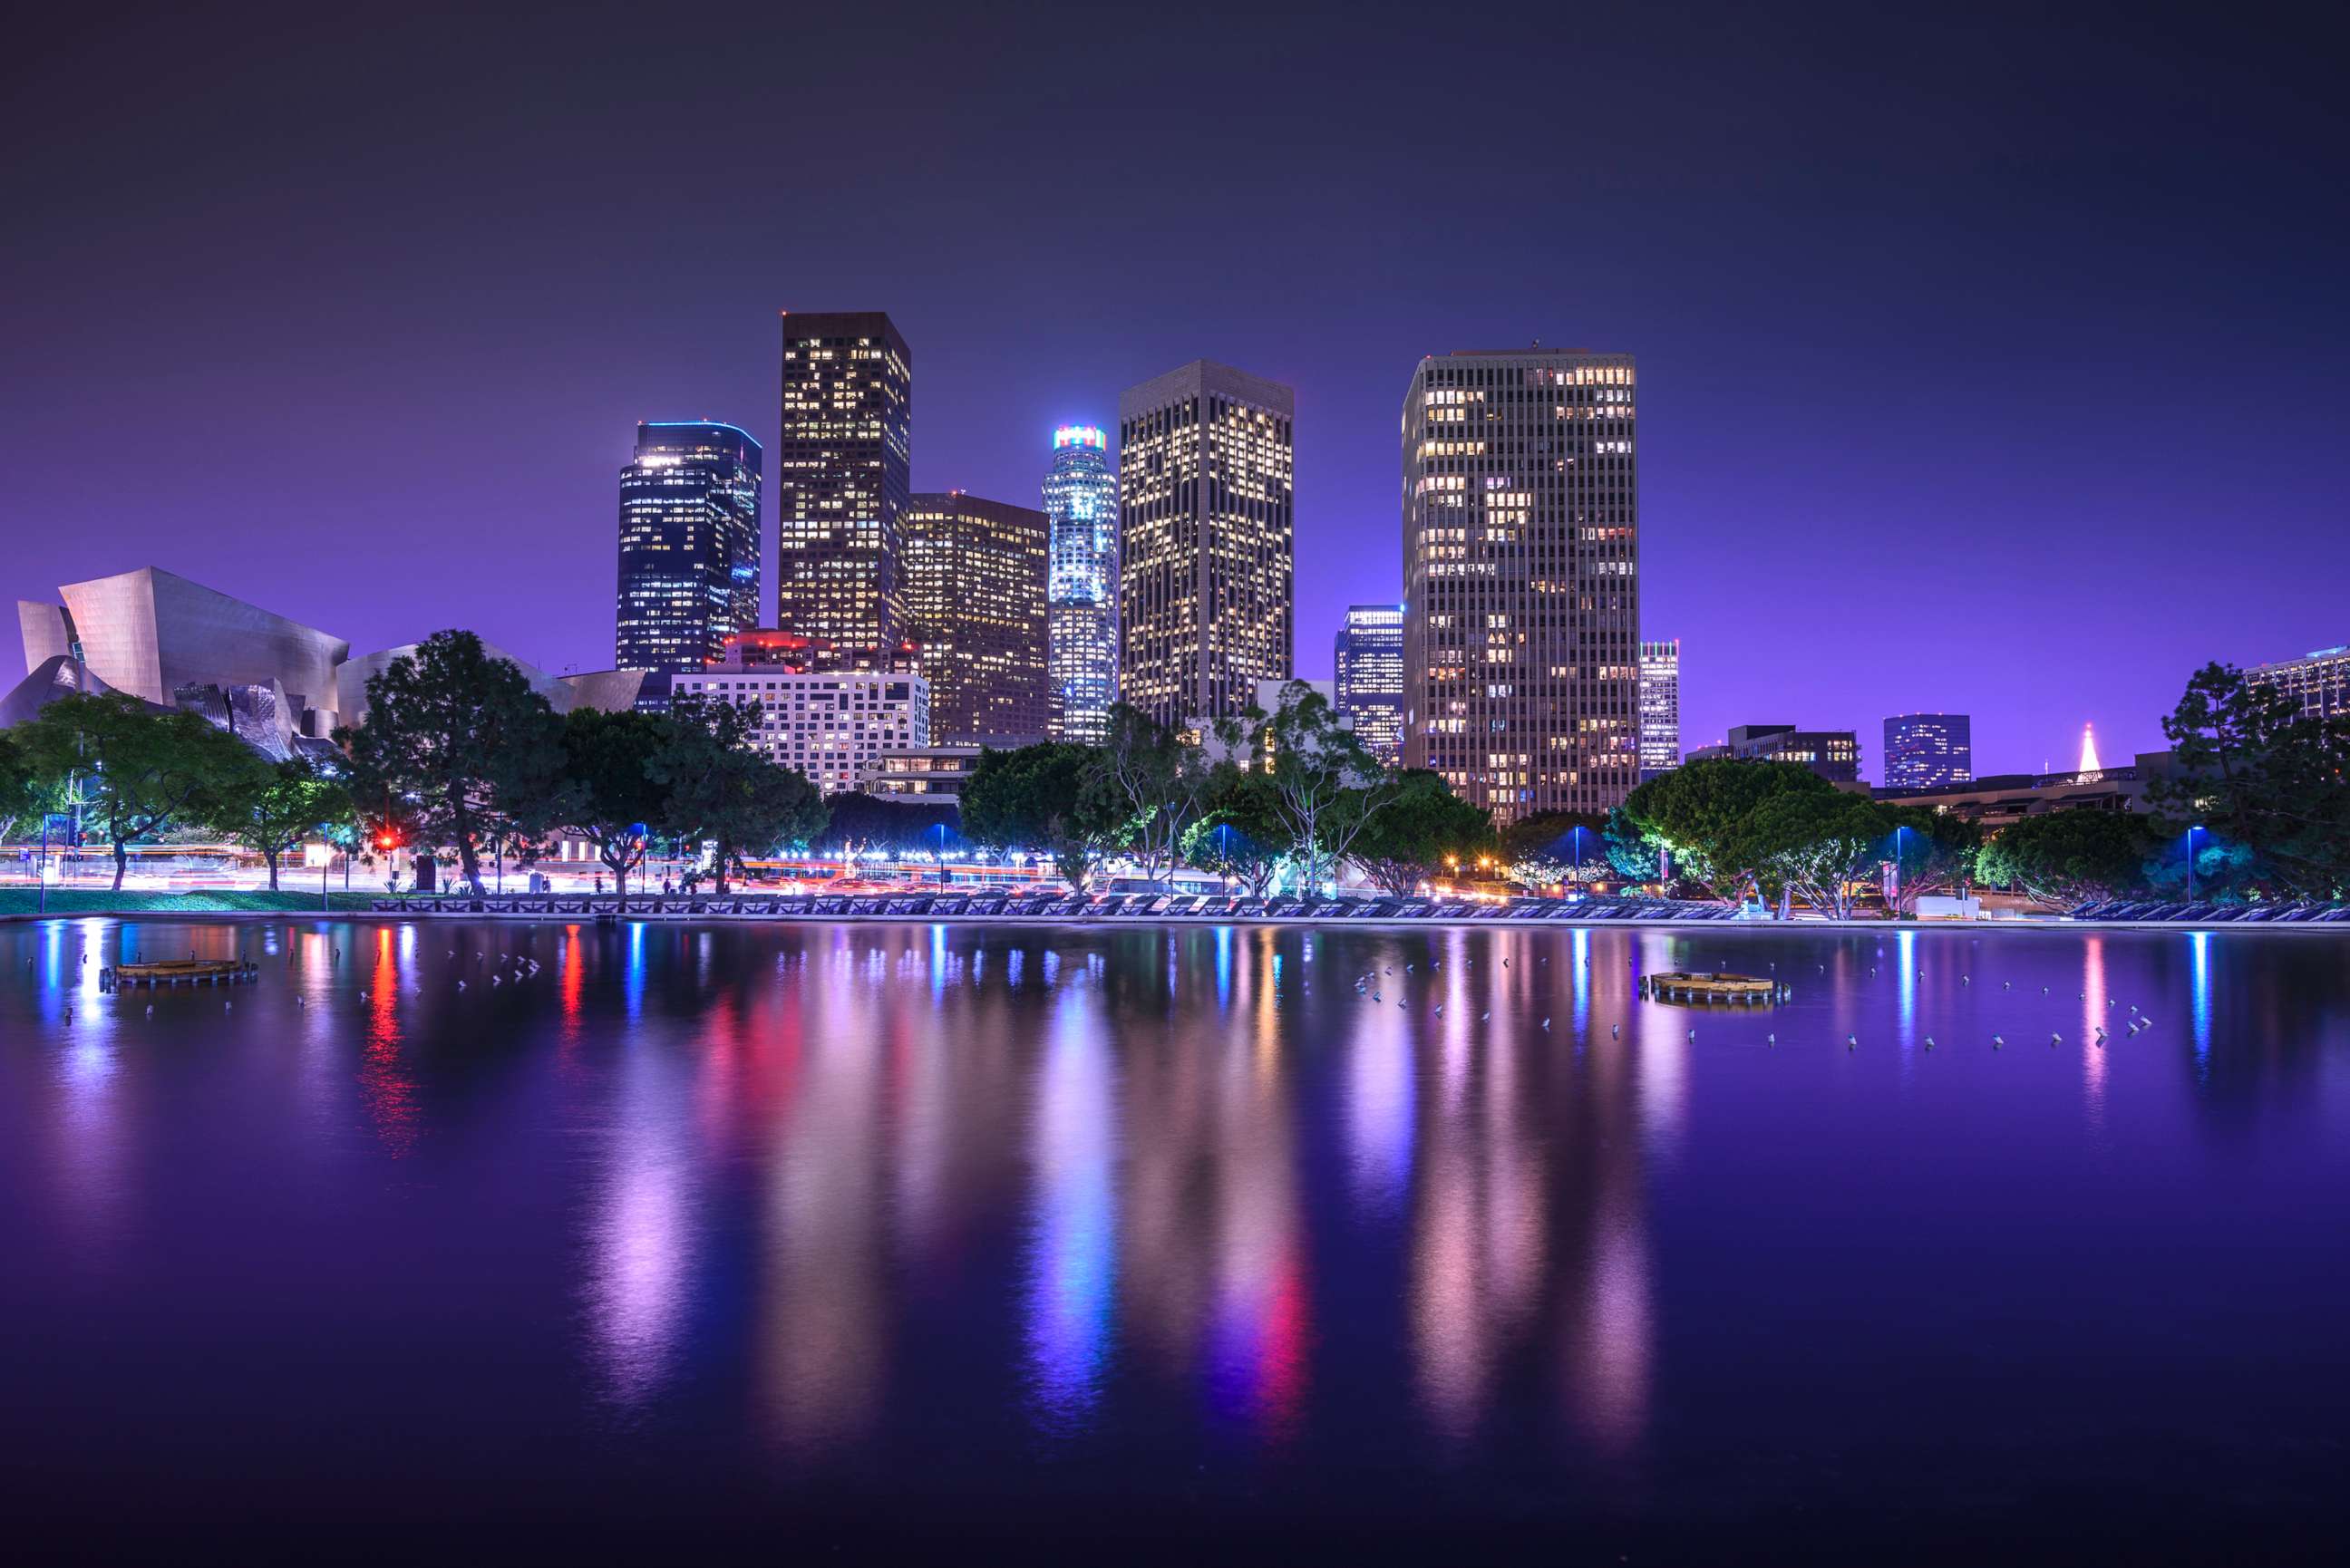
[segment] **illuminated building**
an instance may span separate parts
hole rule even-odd
[[[1000,743],[1013,737],[1040,738],[1049,726],[1046,642],[1047,518],[1044,512],[951,492],[912,495],[905,514],[900,576],[907,636],[920,648],[920,667],[931,688],[931,732],[939,744]]]
[[[885,754],[930,745],[930,685],[920,675],[905,672],[804,668],[789,656],[829,654],[805,641],[801,649],[747,643],[737,650],[776,659],[772,662],[740,662],[676,678],[673,690],[680,698],[759,706],[760,720],[750,743],[772,760],[799,772],[827,794],[859,788]]]
[[[785,314],[783,318],[780,440],[775,452],[777,624],[847,647],[889,648],[902,639],[901,526],[910,478],[910,353],[886,312]]]
[[[719,655],[725,636],[756,625],[759,618],[761,446],[748,434],[731,425],[695,422],[643,422],[638,426],[634,460],[621,470],[615,661],[619,668],[669,673],[697,670]]]
[[[1965,784],[1972,779],[1970,715],[1961,714],[1918,713],[1888,717],[1883,723],[1883,786],[1891,789],[1945,787]]]
[[[1405,753],[1408,765],[1436,770],[1456,792],[1503,821],[1546,811],[1602,812],[1619,803],[1638,781],[1639,542],[1632,357],[1535,348],[1463,352],[1421,359],[1409,383],[1401,418],[1404,592]]]
[[[975,768],[983,748],[976,745],[933,745],[917,750],[884,752],[866,784],[870,793],[885,795],[921,796],[935,800],[956,801]]]
[[[1405,607],[1399,605],[1350,606],[1334,643],[1334,707],[1376,757],[1389,766],[1401,761],[1403,700],[1402,630]]]
[[[2275,688],[2294,700],[2305,717],[2321,719],[2350,715],[2350,645],[2314,651],[2302,658],[2256,665],[2244,672],[2248,681]]]
[[[2102,765],[2095,738],[2093,724],[2085,724],[2077,771],[2082,777],[2092,777],[2102,772]]]
[[[1118,701],[1118,481],[1109,468],[1104,432],[1092,426],[1064,426],[1055,431],[1053,459],[1042,490],[1050,528],[1048,605],[1048,681],[1052,703],[1050,732],[1060,739],[1097,740],[1106,732],[1108,711]]]
[[[1733,727],[1724,742],[1690,751],[1685,761],[1691,763],[1723,759],[1789,762],[1803,765],[1833,783],[1857,783],[1860,754],[1855,732],[1803,732],[1784,723]]]
[[[1288,388],[1212,362],[1198,361],[1126,390],[1120,399],[1118,671],[1119,699],[1161,722],[1180,726],[1235,715],[1248,708],[1259,680],[1285,680],[1292,672],[1294,571],[1293,525],[1293,391]]]
[[[1679,705],[1679,639],[1643,639],[1639,645],[1639,772],[1642,779],[1676,769],[1681,763],[1680,725]]]

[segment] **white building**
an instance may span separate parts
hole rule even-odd
[[[772,760],[800,772],[827,794],[856,789],[879,771],[879,759],[887,753],[924,749],[930,745],[930,688],[923,677],[905,673],[838,671],[810,673],[756,667],[678,676],[673,688],[679,697],[760,705],[761,718],[754,744]]]

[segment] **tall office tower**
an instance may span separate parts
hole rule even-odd
[[[919,668],[930,684],[930,733],[932,744],[1016,744],[1041,740],[1046,735],[1051,708],[1046,654],[1048,523],[1044,512],[953,492],[911,495],[904,519],[901,579],[907,637],[920,647]]]
[[[1108,710],[1117,701],[1118,479],[1108,467],[1104,432],[1092,426],[1064,426],[1055,431],[1053,459],[1042,490],[1050,528],[1048,601],[1048,677],[1052,701],[1051,734],[1058,738],[1097,741],[1107,733]]]
[[[1970,716],[1962,714],[1920,713],[1887,717],[1883,722],[1884,788],[1942,787],[1971,781]]]
[[[1335,706],[1370,751],[1383,763],[1393,766],[1401,760],[1403,702],[1402,646],[1404,607],[1400,605],[1350,606],[1334,644]]]
[[[1456,792],[1505,821],[1544,811],[1601,812],[1619,803],[1638,780],[1638,541],[1633,357],[1535,348],[1522,350],[1469,351],[1423,358],[1413,374],[1402,414],[1406,762],[1439,772]]]
[[[721,655],[725,638],[758,625],[760,596],[760,498],[764,458],[759,443],[735,426],[705,422],[641,422],[638,427],[634,460],[620,471],[616,667],[670,673],[698,670]]]
[[[1639,645],[1639,772],[1642,779],[1679,768],[1682,760],[1679,705],[1679,639],[1642,640]]]
[[[900,534],[910,476],[910,353],[886,312],[784,314],[780,433],[776,471],[778,626],[843,646],[887,649],[901,639]]]
[[[1293,390],[1213,362],[1196,361],[1127,390],[1120,398],[1118,673],[1121,700],[1163,722],[1182,726],[1236,715],[1251,706],[1259,680],[1289,678],[1293,666]]]

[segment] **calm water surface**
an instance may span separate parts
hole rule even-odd
[[[2350,942],[2326,935],[1053,929],[132,924],[91,920],[0,928],[0,1407],[12,1536],[88,1551],[303,1556],[443,1542],[517,1555],[757,1555],[1051,1536],[1130,1559],[1196,1546],[1243,1558],[1327,1539],[1361,1556],[1479,1561],[1529,1539],[1551,1560],[2290,1555],[2343,1525],[2350,1329]],[[1795,993],[1770,1010],[1698,1012],[1637,1000],[1642,971],[1721,966],[1778,974]],[[99,963],[193,952],[260,958],[259,985],[116,997],[96,990]]]

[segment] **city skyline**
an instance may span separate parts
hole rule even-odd
[[[373,95],[327,90],[348,59],[303,30],[264,30],[199,78],[169,62],[207,55],[200,17],[158,18],[129,54],[92,18],[36,17],[1,109],[22,131],[5,179],[20,241],[0,262],[12,333],[8,595],[152,564],[268,601],[325,605],[361,647],[396,644],[422,624],[468,626],[551,670],[609,661],[611,481],[640,418],[736,422],[775,455],[774,313],[811,305],[883,305],[924,357],[923,433],[911,485],[1031,498],[1037,445],[1060,423],[1108,424],[1120,387],[1201,355],[1244,366],[1298,390],[1297,674],[1318,677],[1346,605],[1397,597],[1392,389],[1417,358],[1468,342],[1621,344],[1651,373],[1643,618],[1683,640],[1685,740],[1702,743],[1759,712],[1858,730],[1917,706],[1971,712],[1981,772],[2066,761],[2085,722],[2113,755],[2160,747],[2158,719],[2197,664],[2285,661],[2348,636],[2329,574],[2277,572],[2336,540],[2350,471],[2328,428],[2345,398],[2311,202],[2343,163],[2311,63],[2240,38],[2147,31],[2123,51],[2089,18],[2035,18],[2027,58],[1980,19],[1882,16],[1772,29],[1607,17],[1575,40],[1595,72],[1587,159],[1532,172],[1470,156],[1477,141],[1532,136],[1549,111],[1505,103],[1486,130],[1389,113],[1426,64],[1462,47],[1433,20],[1266,18],[1235,80],[1257,123],[1215,125],[1174,179],[1183,198],[1247,218],[1259,268],[1220,274],[1151,244],[1164,220],[1114,139],[1068,140],[1066,125],[1111,122],[1134,78],[1101,69],[1109,45],[1042,16],[949,25],[896,46],[905,113],[859,143],[850,83],[817,80],[783,107],[708,75],[682,41],[573,27],[555,51],[521,18],[478,18],[467,58],[509,60],[498,92],[480,91],[427,17],[390,19],[367,51]],[[1489,210],[1471,291],[1440,279],[1397,234],[1398,192],[1431,177]],[[2153,442],[2146,405],[2186,342],[2217,345],[2261,396],[2214,403],[2193,448]],[[713,124],[771,141],[785,121],[815,129],[786,197],[744,200],[725,161],[700,157]],[[1878,610],[1881,653],[1821,616],[1770,612],[1771,586],[1832,582]],[[328,486],[245,483],[255,410]],[[601,105],[689,82],[708,114],[606,126]],[[323,529],[432,586],[389,594],[315,542]],[[962,67],[984,36],[1037,92],[982,95]],[[974,213],[1003,238],[951,267],[921,238]],[[611,234],[609,203],[623,190],[664,192],[660,225]],[[1189,57],[1191,22],[1147,20],[1146,75]],[[244,109],[291,83],[307,130],[294,144]],[[476,151],[520,138],[542,174],[519,190]],[[1950,431],[1984,431],[1984,458],[1951,484]],[[2198,224],[2175,222],[2181,180],[2207,190]],[[843,47],[872,47],[879,17],[847,23]],[[289,177],[317,192],[302,204],[264,199]],[[93,484],[88,431],[118,432]],[[2010,655],[2062,642],[2053,670]],[[1296,160],[1246,155],[1266,140],[1304,149]]]

